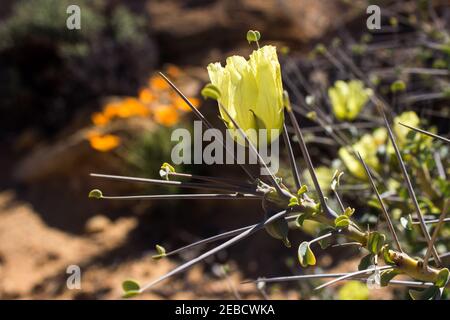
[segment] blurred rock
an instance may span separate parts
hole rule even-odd
[[[339,24],[343,23],[354,14],[344,10],[338,1],[294,0],[268,0],[264,1],[254,0],[221,0],[187,1],[168,0],[166,1],[147,1],[147,7],[150,17],[150,24],[160,44],[165,60],[175,60],[192,64],[193,59],[205,57],[211,48],[229,48],[245,42],[245,34],[250,29],[257,29],[263,34],[262,41],[273,40],[279,40],[291,43],[304,43],[311,40],[317,39],[335,28]]]
[[[63,135],[50,144],[43,144],[38,146],[17,165],[13,173],[15,180],[21,183],[29,184],[52,178],[56,176],[63,177],[79,177],[84,180],[89,172],[99,168],[102,172],[114,170],[118,171],[121,162],[110,153],[101,153],[96,151],[91,148],[87,139],[88,133],[93,129],[89,127],[81,129],[70,135]],[[126,132],[130,134],[141,132],[144,130],[152,131],[154,127],[154,123],[146,119],[140,118],[132,118],[118,123],[108,128],[108,132],[103,133]]]
[[[109,218],[103,215],[96,215],[88,220],[85,228],[87,233],[97,233],[105,231],[109,226],[110,226],[111,222]]]

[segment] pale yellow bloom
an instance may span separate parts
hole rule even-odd
[[[275,46],[265,46],[251,53],[249,61],[240,56],[234,56],[227,58],[225,68],[219,63],[213,63],[207,67],[211,83],[219,89],[220,95],[218,102],[225,108],[241,129],[248,134],[251,142],[256,145],[258,141],[257,134],[252,136],[252,130],[267,129],[267,139],[269,143],[278,137],[284,121],[283,104],[282,95],[283,91],[280,67]],[[220,109],[221,115],[228,128],[232,130],[236,129],[226,114]],[[238,133],[233,133],[239,143],[243,142]],[[277,134],[271,134],[271,129],[278,130]]]
[[[364,87],[364,84],[358,80],[354,80],[347,82],[339,80],[335,82],[334,87],[329,87],[328,94],[331,101],[333,111],[337,119],[342,120],[354,120],[362,110],[372,94],[372,90]]]
[[[353,150],[357,153],[359,153],[366,163],[370,167],[375,170],[379,170],[380,166],[379,160],[377,156],[377,152],[378,148],[384,141],[375,138],[374,135],[366,134],[361,137],[361,139],[353,145]],[[360,161],[355,156],[350,149],[343,147],[339,149],[339,155],[344,164],[352,175],[362,180],[368,180],[368,178],[364,168]]]
[[[383,127],[377,129],[371,134],[366,134],[361,137],[360,140],[353,145],[354,152],[359,152],[364,160],[373,170],[380,170],[380,162],[377,156],[377,151],[380,146],[387,143],[387,152],[392,155],[394,154],[394,149],[391,142],[388,140],[387,129]],[[410,130],[399,124],[399,122],[415,127],[419,126],[420,120],[416,113],[412,111],[408,111],[394,118],[393,128],[396,138],[397,143],[401,149],[407,141],[407,136]],[[360,179],[364,180],[368,179],[364,168],[360,162],[348,148],[343,147],[339,149],[339,155],[344,164],[352,175]]]
[[[416,113],[413,111],[406,111],[408,112],[404,112],[398,116],[394,118],[394,124],[393,129],[397,138],[399,146],[403,146],[406,141],[407,136],[408,134],[411,130],[408,128],[399,124],[399,122],[414,127],[418,127],[420,122],[420,120]]]

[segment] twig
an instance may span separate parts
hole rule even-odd
[[[361,247],[362,247],[362,244],[358,242],[346,242],[348,243],[336,244],[335,244],[330,247],[338,247],[351,246],[355,245]]]
[[[293,152],[292,147],[287,130],[285,123],[283,126],[283,136],[286,146],[288,153],[291,168],[293,176],[297,190],[301,187],[301,184],[300,177]]]
[[[395,268],[392,266],[381,266],[383,267],[378,267],[370,268],[363,270],[345,274],[345,275],[339,277],[317,287],[313,290],[319,290],[323,288],[331,285],[345,279],[358,275],[367,273],[373,271],[378,270],[380,271]]]
[[[398,238],[391,220],[384,203],[379,193],[374,181],[372,177],[369,169],[367,165],[359,153],[358,152],[358,156],[361,163],[362,163],[368,177],[371,183],[373,189],[381,206],[382,210],[383,213],[388,224],[388,226],[397,246],[398,250],[401,252],[403,252]]]
[[[185,173],[173,172],[169,171],[166,173],[170,176],[179,177],[183,177],[192,179],[197,180],[206,181],[219,184],[223,184],[234,187],[239,187],[250,188],[254,186],[251,184],[231,179],[219,177],[213,177],[197,175]]]
[[[255,283],[266,282],[264,283],[283,282],[297,281],[313,279],[334,278],[341,277],[349,274],[347,273],[330,273],[328,274],[317,274],[307,275],[287,276],[283,277],[263,278],[259,278],[256,280],[249,280],[242,282],[242,284]],[[434,285],[433,283],[429,282],[408,281],[400,280],[391,280],[388,284],[401,285],[420,288],[427,288]],[[352,278],[351,280],[367,281],[367,278]],[[349,280],[351,279],[343,279],[345,280]]]
[[[207,199],[222,200],[226,200],[231,199],[240,200],[244,199],[249,200],[259,200],[262,198],[251,194],[167,194],[165,195],[144,195],[122,196],[102,196],[101,199],[118,200],[178,200],[182,199],[203,200]]]
[[[174,250],[166,253],[165,256],[170,256],[187,250],[198,246],[203,245],[220,240],[226,238],[228,238],[247,230],[252,228],[256,226],[258,224],[254,224],[248,226],[237,229],[232,230],[200,240],[190,244]],[[285,217],[285,220],[289,222],[294,220],[299,216],[297,215],[293,215]]]
[[[226,248],[232,245],[249,236],[257,231],[261,230],[266,225],[273,222],[282,217],[288,212],[284,210],[272,216],[266,220],[259,223],[253,227],[239,234],[231,239],[199,256],[181,265],[157,279],[151,282],[143,287],[138,291],[142,293],[151,287],[164,280],[179,273],[184,271],[193,265]]]
[[[335,196],[342,211],[343,213],[345,210],[345,208],[343,204],[337,191],[336,189],[335,191],[334,187],[332,190]]]
[[[256,190],[254,191],[247,189],[235,187],[229,187],[221,186],[213,184],[206,184],[186,182],[162,180],[145,178],[134,177],[126,176],[112,175],[92,173],[90,175],[94,177],[125,181],[131,181],[136,182],[147,183],[156,185],[169,186],[175,186],[187,188],[207,189],[210,190],[234,192],[243,193],[248,193],[257,195],[258,193]]]
[[[438,139],[447,143],[450,143],[450,140],[442,136],[435,134],[432,133],[415,127],[410,126],[406,124],[404,124],[400,122],[397,122],[401,125],[415,131],[426,135],[434,138]]]
[[[428,244],[430,244],[431,240],[429,233],[427,229],[414,191],[408,174],[399,149],[394,136],[392,129],[386,116],[384,112],[381,108],[378,108],[384,120],[388,133],[390,139],[394,148],[396,156],[400,165],[401,170],[410,196],[412,200],[413,204],[415,208],[417,217],[420,222],[420,225],[423,233]],[[434,246],[432,246],[432,253],[435,259],[438,266],[442,263],[441,262]]]
[[[428,263],[432,249],[433,246],[436,241],[439,232],[442,225],[443,225],[445,217],[446,216],[449,202],[448,199],[444,202],[444,204],[439,220],[438,224],[436,226],[430,242],[429,242],[427,250],[424,258],[424,262],[425,268],[428,264]]]
[[[286,108],[297,137],[302,153],[306,163],[314,185],[317,192],[319,196],[320,204],[321,202],[322,209],[327,215],[332,215],[328,207],[323,193],[318,181],[310,156],[303,137],[301,130],[290,105],[289,98],[286,98]]]

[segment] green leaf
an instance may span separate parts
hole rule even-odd
[[[139,285],[136,281],[132,280],[126,280],[122,283],[122,287],[125,292],[132,291],[136,291],[140,290],[140,286]]]
[[[380,204],[378,200],[373,199],[369,199],[367,203],[369,206],[380,210],[382,209]]]
[[[447,268],[443,268],[438,274],[435,284],[437,287],[442,288],[446,286],[449,280],[449,271]]]
[[[156,245],[155,247],[158,254],[151,257],[156,260],[159,259],[160,259],[166,256],[166,251],[164,247],[159,245]]]
[[[90,198],[101,199],[103,197],[102,192],[102,191],[98,189],[94,189],[90,191],[88,197]]]
[[[387,286],[392,279],[399,274],[400,274],[399,270],[395,269],[388,269],[390,270],[385,270],[381,272],[380,277],[380,283],[382,287]]]
[[[324,54],[326,52],[326,48],[324,44],[320,43],[319,44],[318,43],[314,49],[315,52],[319,54]]]
[[[378,254],[384,244],[385,240],[385,235],[375,231],[370,233],[368,239],[367,244],[367,248],[370,252],[374,254]]]
[[[174,173],[175,171],[174,167],[167,163],[163,163],[160,169],[159,173],[161,177],[162,178],[166,178],[164,179],[169,180],[169,172]]]
[[[163,255],[167,254],[166,253],[166,252],[165,248],[159,245],[156,245],[156,249],[158,253],[158,254]]]
[[[173,166],[166,162],[162,164],[161,167],[162,170],[166,170],[170,172],[175,173],[175,170]]]
[[[306,185],[303,185],[298,189],[297,194],[299,196],[301,196],[308,191],[308,189]]]
[[[122,287],[124,291],[123,297],[125,298],[129,298],[138,295],[140,292],[140,287],[138,283],[136,281],[132,280],[127,280],[122,283]]]
[[[221,94],[219,89],[214,85],[210,83],[209,83],[202,89],[201,94],[204,98],[205,99],[211,98],[212,99],[216,100],[220,99]]]
[[[254,42],[258,42],[260,40],[261,36],[260,32],[256,30],[249,30],[247,33],[246,38],[249,43]]]
[[[403,227],[407,230],[412,230],[412,216],[410,215],[408,215],[408,218],[402,217],[400,218],[400,222]]]
[[[401,80],[396,80],[398,81],[393,82],[390,87],[391,92],[395,93],[396,92],[404,91],[406,90],[406,86],[405,82]]]
[[[301,243],[298,249],[298,256],[300,264],[302,267],[306,267],[310,265],[315,265],[316,263],[316,259],[314,254],[310,248],[309,244],[310,243],[305,241]]]
[[[131,291],[127,291],[121,296],[124,298],[130,298],[138,295],[139,293],[140,295],[140,292],[135,290],[129,290]]]
[[[309,119],[313,121],[316,121],[317,119],[317,113],[315,111],[311,111],[307,113],[306,116]]]
[[[299,214],[299,215],[296,220],[296,224],[298,227],[302,227],[304,222],[307,218],[309,218],[310,215],[306,213],[303,213]]]
[[[381,250],[382,250],[383,256],[384,261],[389,264],[395,264],[395,263],[391,258],[389,252],[389,247],[387,244],[383,246]]]
[[[289,239],[288,241],[288,237],[289,227],[287,221],[283,219],[280,219],[266,225],[265,226],[266,231],[274,238],[277,239],[282,240],[286,247],[290,247],[291,245]]]
[[[337,188],[340,184],[340,179],[344,172],[337,170],[335,170],[334,174],[333,174],[331,186],[331,190],[336,190],[336,186]]]
[[[321,248],[324,249],[325,249],[331,245],[332,239],[334,237],[327,237],[323,239],[318,241]],[[319,232],[317,237],[319,237],[334,231],[334,228],[330,227],[326,227]]]
[[[358,270],[360,271],[368,269],[373,263],[373,259],[374,255],[373,254],[369,254],[365,256],[361,259],[361,260],[358,266]]]
[[[409,290],[409,294],[413,300],[432,300],[440,297],[441,292],[439,288],[436,286],[432,286],[424,290]]]
[[[289,201],[288,207],[292,207],[297,206],[299,205],[299,201],[297,197],[291,197]]]
[[[351,217],[353,214],[355,210],[354,208],[347,207],[344,212],[343,214],[348,217]]]
[[[350,223],[350,221],[347,215],[341,215],[337,217],[334,222],[335,222],[335,227],[345,227],[349,225]]]

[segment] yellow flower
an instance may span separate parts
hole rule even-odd
[[[158,123],[169,127],[174,125],[178,122],[179,118],[179,114],[178,113],[173,106],[169,105],[160,105],[154,109],[153,113],[155,121]]]
[[[372,94],[372,90],[364,87],[364,84],[358,80],[354,80],[346,82],[340,80],[335,82],[335,86],[328,89],[328,94],[331,101],[333,111],[337,119],[342,120],[352,120],[356,118],[363,108]]]
[[[252,134],[252,130],[267,129],[267,139],[269,143],[278,137],[284,121],[281,72],[275,46],[265,46],[251,53],[248,62],[244,57],[234,56],[227,58],[225,68],[219,63],[213,63],[207,67],[211,83],[219,89],[220,95],[218,102],[225,108],[241,129],[248,134],[251,142],[256,145],[258,141],[256,135]],[[220,110],[221,116],[229,129],[234,130],[234,126],[226,114]],[[233,133],[239,143],[242,143],[239,134]],[[271,129],[277,129],[279,133],[271,135]]]
[[[366,163],[369,166],[375,170],[380,170],[380,164],[379,160],[377,156],[377,149],[380,144],[384,143],[384,139],[376,139],[372,134],[366,134],[361,137],[361,139],[353,145],[353,148],[356,153],[359,153]],[[362,164],[350,150],[344,147],[339,149],[338,153],[341,159],[348,170],[352,175],[362,180],[368,180],[365,170]]]
[[[408,112],[404,112],[398,116],[394,118],[394,124],[393,129],[397,138],[399,146],[403,146],[406,141],[407,136],[408,134],[411,130],[410,129],[399,124],[399,122],[414,127],[418,127],[420,122],[420,120],[416,113],[413,111],[406,111]]]
[[[375,170],[380,170],[380,163],[377,155],[377,151],[380,146],[387,143],[387,152],[390,154],[394,154],[395,152],[391,142],[387,138],[387,129],[383,127],[377,129],[371,134],[366,134],[361,137],[360,140],[353,145],[354,150],[360,153],[365,162],[372,168]],[[408,112],[405,112],[395,118],[393,127],[399,147],[403,147],[406,142],[407,136],[410,130],[400,125],[398,121],[416,127],[419,125],[420,120],[416,113],[412,111]],[[346,148],[343,147],[339,149],[339,156],[351,174],[356,177],[363,180],[368,180],[367,176],[363,166],[357,158]]]
[[[98,151],[105,152],[112,150],[119,146],[121,141],[119,137],[118,136],[109,134],[105,135],[95,134],[96,133],[88,135],[88,139],[92,148]]]
[[[320,166],[315,169],[317,178],[318,179],[319,185],[324,192],[327,193],[330,191],[330,187],[333,177],[333,175],[335,170],[327,167],[325,166]],[[303,173],[307,182],[308,186],[314,186],[314,184],[310,174],[308,170],[305,170]]]

